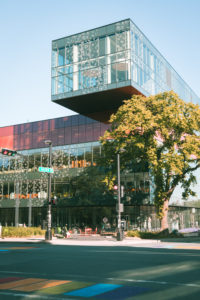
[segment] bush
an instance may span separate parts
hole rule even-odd
[[[58,234],[62,234],[62,228],[61,227],[57,227],[57,232]]]
[[[170,233],[167,231],[148,232],[143,232],[135,230],[131,230],[133,231],[128,231],[126,235],[128,237],[137,237],[143,239],[158,239],[167,238],[180,237],[183,235],[177,234],[174,232]]]
[[[127,231],[126,236],[129,237],[138,237],[139,239],[140,235],[140,232],[136,230],[129,230],[131,231]]]
[[[2,230],[2,237],[23,237],[40,236],[44,236],[45,234],[45,230],[43,230],[39,227],[3,227]]]

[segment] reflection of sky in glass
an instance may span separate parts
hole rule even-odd
[[[200,191],[200,187],[199,183],[200,175],[200,168],[193,173],[196,177],[197,181],[197,183],[191,186],[192,191],[196,192],[196,196],[191,196],[187,199],[190,201],[200,200],[200,195],[199,197]],[[181,205],[182,194],[183,190],[179,184],[174,191],[174,193],[172,195],[170,202],[170,204],[175,203],[180,203]]]
[[[52,100],[54,100],[111,89],[131,85],[145,95],[156,94],[163,91],[174,90],[184,100],[195,102],[199,101],[198,97],[182,79],[152,44],[130,19],[112,24],[74,35],[57,40],[52,42]]]

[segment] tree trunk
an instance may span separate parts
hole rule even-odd
[[[165,201],[164,199],[163,212],[163,216],[161,220],[161,231],[168,229],[168,211],[169,201],[167,198]]]

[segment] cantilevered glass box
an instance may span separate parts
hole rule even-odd
[[[91,116],[102,121],[106,119],[112,111],[114,111],[121,105],[123,100],[129,98],[134,94],[142,94],[146,96],[169,90],[174,90],[179,96],[185,100],[195,102],[199,102],[199,98],[176,72],[158,51],[130,19],[122,21],[56,40],[52,41],[52,101],[62,105],[79,113]]]

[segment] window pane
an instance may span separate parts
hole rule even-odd
[[[52,67],[56,67],[57,65],[57,49],[54,49],[52,52]]]
[[[71,64],[73,61],[73,52],[72,47],[66,47],[66,57],[65,64]]]
[[[90,58],[93,58],[98,57],[98,40],[97,39],[92,41],[91,40],[90,47]]]
[[[111,35],[109,38],[110,38],[110,52],[112,53],[116,52],[116,36],[115,35]]]
[[[105,54],[105,37],[101,38],[99,40],[99,56],[104,56]]]
[[[65,48],[61,48],[59,49],[58,50],[58,65],[60,66],[64,65],[65,59]]]

